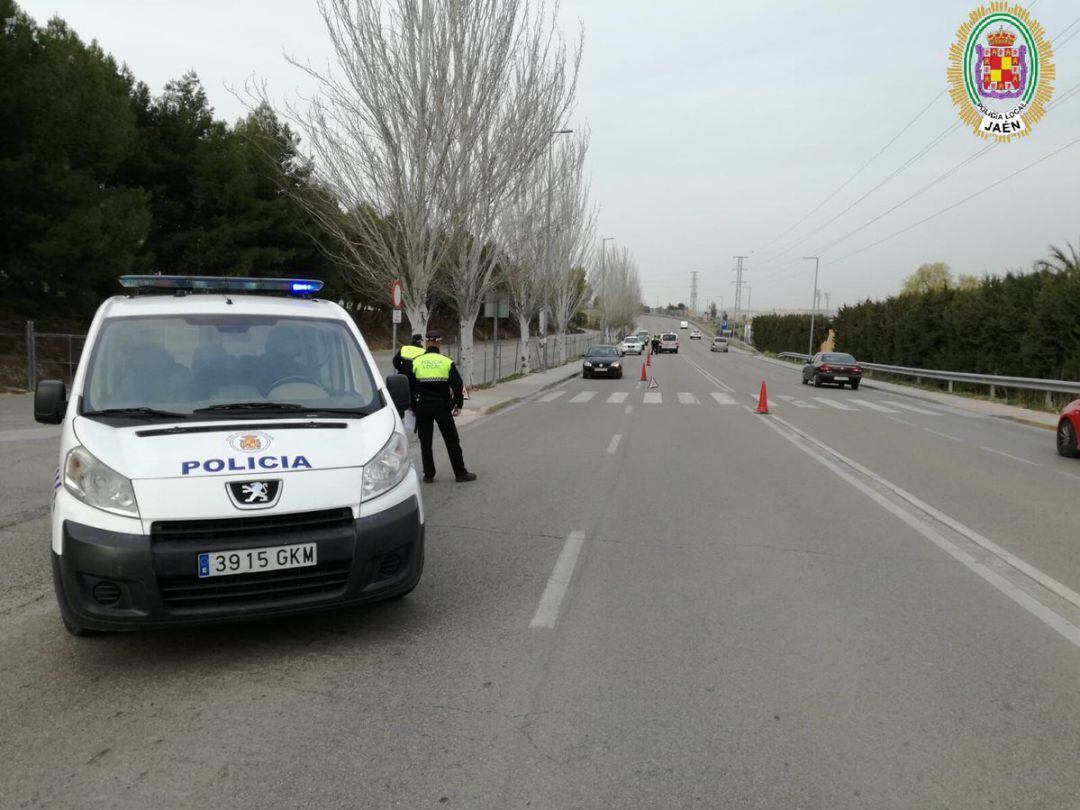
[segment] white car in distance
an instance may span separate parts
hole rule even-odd
[[[631,353],[641,355],[643,350],[643,345],[639,338],[635,335],[626,335],[619,345],[619,351],[622,356]]]

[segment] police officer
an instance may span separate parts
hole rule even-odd
[[[412,334],[410,343],[401,345],[402,346],[392,359],[393,366],[398,373],[407,374],[409,366],[414,358],[424,353],[423,340],[423,336],[419,334]]]
[[[457,482],[475,481],[478,477],[465,467],[459,439],[454,420],[463,406],[463,381],[453,362],[438,350],[443,336],[436,329],[427,332],[427,350],[412,360],[409,375],[422,457],[424,483],[432,483],[436,473],[432,449],[434,426],[437,422],[445,444]]]
[[[661,342],[659,334],[655,334],[652,338],[651,343],[652,355],[659,355],[660,346]]]

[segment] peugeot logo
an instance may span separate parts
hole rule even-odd
[[[233,504],[240,509],[263,509],[270,508],[277,504],[281,494],[282,484],[281,479],[271,479],[267,480],[231,481],[226,483],[226,489]]]

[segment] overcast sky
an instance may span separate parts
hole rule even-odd
[[[846,258],[1080,137],[1080,97],[1051,110],[1028,137],[1000,145],[901,208],[825,251],[820,249],[895,205],[986,145],[967,129],[957,129],[915,164],[829,225],[822,227],[958,119],[949,97],[943,94],[949,44],[976,0],[912,0],[902,3],[775,0],[563,0],[561,17],[568,34],[584,27],[585,47],[577,110],[569,126],[590,126],[592,194],[600,206],[600,232],[635,250],[648,304],[689,301],[690,272],[699,271],[699,306],[714,300],[733,308],[734,254],[745,254],[752,309],[809,307],[814,264],[799,257],[821,252],[821,289],[831,294],[832,305],[894,293],[908,273],[925,261],[946,261],[957,273],[995,273],[1028,268],[1052,245],[1080,239],[1080,145],[1072,147],[991,191],[894,239]],[[95,39],[155,91],[191,68],[199,74],[218,115],[233,120],[244,110],[228,90],[254,75],[266,81],[275,97],[285,98],[311,89],[303,76],[285,63],[283,52],[320,64],[331,57],[315,2],[294,0],[16,0],[40,22],[59,14],[86,40]],[[1077,0],[1035,0],[1030,11],[1058,41],[1056,96],[1080,82],[1080,11]],[[840,193],[787,236],[779,237],[853,174],[929,103],[924,116]]]

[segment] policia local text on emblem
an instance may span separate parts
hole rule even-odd
[[[961,119],[981,137],[1005,141],[1028,134],[1031,126],[1041,118],[1052,95],[1054,72],[1051,49],[1042,26],[1021,6],[997,2],[975,9],[958,31],[956,40],[950,48],[950,59],[947,73],[951,96],[960,113]]]

